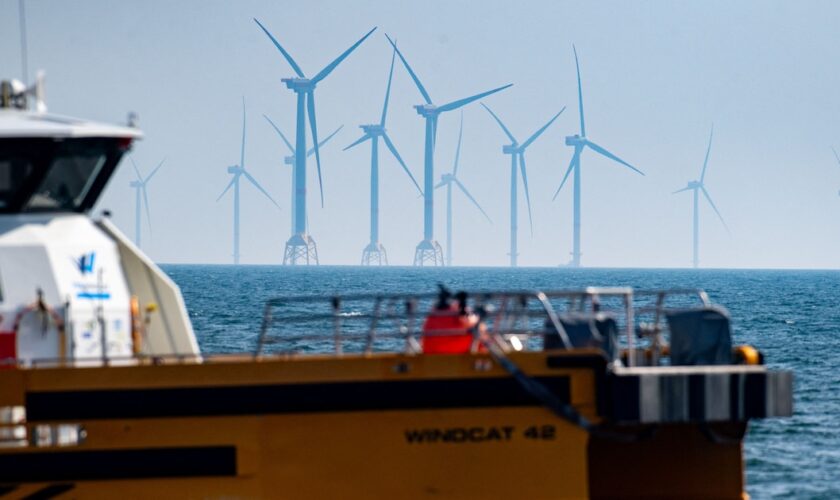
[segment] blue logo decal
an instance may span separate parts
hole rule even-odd
[[[93,272],[95,255],[95,252],[91,252],[81,256],[81,257],[76,260],[77,267],[82,274],[88,274]]]
[[[107,300],[111,298],[110,293],[106,292],[79,292],[75,297],[82,299],[92,299]]]

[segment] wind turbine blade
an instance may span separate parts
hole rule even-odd
[[[580,73],[578,57],[574,43],[573,48],[575,60],[578,87],[579,101],[580,126],[581,128],[581,136],[586,137],[585,128],[584,111],[582,95],[582,90]]]
[[[840,163],[840,157],[834,148],[832,146],[832,152],[833,150],[836,159],[837,159],[839,165]]]
[[[243,95],[242,102],[243,100],[243,119],[241,149],[240,163],[239,164],[240,168],[244,169],[245,167],[244,158],[245,160],[245,145],[246,123],[246,119],[245,100]]]
[[[519,157],[520,170],[523,180],[524,191],[525,191],[528,210],[530,230],[531,235],[533,238],[533,226],[531,204],[527,177],[525,160],[524,157],[524,152],[520,152]]]
[[[706,154],[700,178],[700,184],[702,184],[705,176],[708,161],[712,142],[712,138],[714,129],[714,125],[712,125]]]
[[[137,166],[132,156],[128,156],[132,164],[138,181],[142,183],[143,179]]]
[[[230,182],[227,186],[219,196],[216,201],[218,202],[226,193],[235,183],[237,180],[238,175],[234,175]]]
[[[312,83],[316,84],[327,76],[352,52],[378,28],[374,27],[365,35],[361,38],[349,48],[312,78]]]
[[[263,116],[270,124],[287,146],[291,154],[294,155],[294,148],[276,124],[267,116],[264,113]]]
[[[443,180],[433,187],[436,189],[446,186],[449,183],[447,182],[449,181]]]
[[[321,204],[323,209],[324,204],[324,200],[322,178],[320,160],[320,156],[318,144],[316,119],[315,112],[314,93],[310,91],[307,95],[307,105],[312,138],[315,152],[317,169],[319,184]]]
[[[384,127],[386,122],[386,118],[392,81],[394,67],[396,55],[396,49],[392,53],[392,58],[389,73],[388,83],[386,89],[386,93],[382,113],[381,117],[380,126]]]
[[[445,112],[453,110],[466,105],[474,101],[490,95],[510,87],[514,84],[508,84],[503,86],[465,98],[450,102],[438,108],[439,112]]]
[[[563,112],[566,109],[565,106],[541,128],[538,130],[522,144],[521,148],[524,149],[528,147],[532,143],[557,119]]]
[[[496,114],[487,106],[483,102],[479,104],[481,104],[491,115],[500,126],[504,132],[513,143],[519,143],[512,134],[507,128]]]
[[[322,147],[334,136],[343,128],[343,124],[334,131],[324,139],[320,141],[318,145],[320,149]],[[314,146],[307,151],[307,157],[310,156],[314,153]]]
[[[454,164],[453,169],[453,176],[456,176],[459,165],[459,161],[461,145],[462,141],[463,123],[463,110],[461,111],[460,122],[459,133]]]
[[[291,56],[280,44],[268,30],[254,17],[254,20],[258,26],[262,29],[276,47],[282,54],[287,61],[295,72],[300,78],[305,78],[305,76],[301,69]]]
[[[573,156],[571,160],[568,168],[562,180],[560,185],[553,196],[552,201],[554,201],[564,185],[573,169],[579,159],[581,148],[575,148]]]
[[[409,170],[401,157],[390,139],[387,134],[388,133],[383,133],[382,137],[386,145],[391,152],[398,161],[404,170],[411,179],[418,191],[421,195],[423,194],[422,190],[414,177]]]
[[[675,194],[693,189],[691,186],[689,186],[684,188],[683,188],[673,192],[670,194]]]
[[[343,149],[343,151],[344,151],[348,150],[365,141],[371,138],[371,136],[367,134],[364,134],[363,136],[354,142]]]
[[[464,185],[460,181],[455,178],[452,179],[460,189],[468,198],[481,212],[488,221],[492,224],[492,221],[488,215],[475,199],[468,191]]]
[[[248,173],[248,172],[243,170],[242,173],[246,178],[250,182],[272,202],[279,210],[280,207],[265,189],[257,182],[255,178]]]
[[[424,99],[427,104],[432,104],[432,101],[428,93],[402,54],[396,46],[395,42],[389,37],[386,32],[385,36],[393,47],[395,51],[417,87]]]
[[[639,170],[602,147],[592,142],[587,139],[584,145],[588,146],[596,152],[608,158],[618,162],[622,164],[636,172],[644,176],[645,174]]]
[[[148,227],[150,232],[152,228],[151,223],[150,210],[149,201],[147,196],[147,192],[145,184],[141,187],[147,220]]]
[[[162,166],[165,163],[166,159],[165,159],[160,162],[152,172],[147,176],[143,182],[144,185],[151,180],[151,179],[158,171]]]
[[[700,187],[705,197],[710,204],[713,209],[718,216],[724,227],[729,234],[730,231],[721,214],[718,210],[704,186],[701,185]]]

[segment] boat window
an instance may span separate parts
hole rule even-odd
[[[0,138],[0,213],[43,212],[85,212],[93,206],[113,173],[120,159],[130,146],[131,140],[126,138]]]
[[[0,156],[0,210],[8,207],[11,202],[27,179],[31,176],[34,169],[32,162],[22,157],[4,157]]]
[[[85,198],[94,182],[98,177],[106,161],[106,153],[100,150],[74,151],[59,153],[50,166],[46,175],[26,205],[26,210],[76,210]]]

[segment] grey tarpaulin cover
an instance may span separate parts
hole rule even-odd
[[[725,309],[717,307],[700,308],[676,311],[665,313],[670,329],[670,356],[672,365],[718,365],[731,363],[732,349],[729,315]]]
[[[596,347],[604,350],[609,359],[613,359],[617,328],[614,318],[604,313],[595,314],[567,314],[558,318],[573,347],[579,348],[586,347]],[[547,320],[545,325],[546,331],[544,342],[544,349],[558,349],[564,346],[551,321]]]

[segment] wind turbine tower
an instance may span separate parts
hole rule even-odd
[[[370,181],[371,185],[370,198],[370,239],[368,245],[363,249],[361,265],[387,265],[387,253],[379,238],[379,185],[378,146],[380,137],[415,185],[422,197],[422,191],[417,182],[407,167],[388,135],[385,126],[390,92],[396,52],[394,51],[391,62],[388,81],[381,118],[378,124],[359,125],[364,133],[360,138],[345,148],[345,151],[367,140],[371,140],[371,176]]]
[[[443,174],[441,177],[441,182],[435,186],[435,190],[442,187],[447,187],[446,196],[447,203],[446,216],[446,266],[452,266],[452,230],[453,226],[452,203],[452,188],[453,184],[459,188],[464,194],[478,209],[492,225],[492,220],[460,181],[457,176],[462,138],[463,126],[463,110],[461,113],[461,120],[454,164],[452,173]]]
[[[676,191],[673,194],[691,190],[693,193],[693,267],[698,269],[699,261],[698,255],[699,245],[699,193],[701,192],[717,215],[728,233],[729,230],[722,216],[715,205],[707,191],[704,184],[704,180],[712,143],[713,131],[713,125],[710,134],[708,146],[699,181],[689,181],[687,187]]]
[[[227,167],[227,172],[233,176],[230,182],[216,200],[218,202],[233,186],[234,190],[234,206],[233,229],[233,256],[234,264],[238,265],[240,261],[239,241],[240,231],[240,177],[244,177],[261,192],[279,209],[279,206],[268,193],[251,175],[245,168],[245,150],[246,122],[245,103],[243,97],[243,121],[242,130],[241,153],[239,164]]]
[[[573,45],[576,66],[578,89],[580,121],[580,134],[566,137],[565,144],[574,148],[573,157],[561,183],[554,195],[553,200],[556,198],[568,178],[570,173],[574,172],[573,181],[573,247],[571,267],[580,267],[581,263],[580,237],[581,227],[581,155],[585,148],[589,148],[599,154],[615,161],[642,175],[644,173],[587,138],[585,128],[581,81],[578,58],[576,49]]]
[[[293,147],[277,125],[265,114],[263,116],[277,133],[289,149],[290,155],[284,157],[284,163],[291,166],[292,177],[291,188],[291,227],[294,228],[295,222],[295,207],[296,203],[295,192],[295,157],[295,151]],[[319,150],[323,146],[344,127],[341,125],[327,137],[318,143]],[[316,151],[314,146],[305,152],[307,157],[311,156]],[[306,225],[308,229],[308,219]]]
[[[155,169],[144,179],[141,175],[139,170],[133,158],[130,157],[136,176],[136,180],[130,181],[130,187],[135,189],[136,208],[135,213],[135,243],[139,249],[141,246],[141,205],[145,206],[147,222],[151,231],[151,225],[150,210],[146,187],[148,183],[161,167],[165,161],[165,159],[161,161]]]
[[[417,112],[425,121],[424,176],[424,230],[423,239],[416,247],[414,262],[414,266],[422,266],[426,264],[437,265],[444,265],[443,254],[440,245],[434,238],[434,151],[439,114],[460,108],[472,102],[510,87],[512,83],[485,92],[461,99],[456,100],[440,106],[434,104],[430,96],[391,38],[386,36],[420,92],[425,102],[414,106]]]
[[[499,125],[510,140],[511,144],[503,146],[502,152],[511,156],[511,175],[510,198],[511,205],[510,228],[510,267],[516,267],[518,258],[517,237],[518,206],[517,197],[517,166],[521,172],[528,209],[531,236],[533,236],[533,226],[530,199],[527,178],[525,156],[525,150],[564,112],[565,106],[545,124],[527,139],[524,143],[520,144],[496,114],[487,106],[481,103]]]
[[[314,92],[317,84],[327,76],[377,28],[371,30],[313,77],[307,78],[297,63],[275,38],[258,20],[253,19],[270,39],[298,76],[280,80],[297,95],[296,136],[295,151],[306,152],[306,121],[308,117],[315,153],[322,207],[324,202],[316,119]],[[283,260],[284,264],[311,263],[318,264],[317,247],[315,241],[307,232],[306,217],[306,154],[296,154],[294,175],[295,189],[295,205],[294,214],[295,218],[291,238],[287,241]]]

